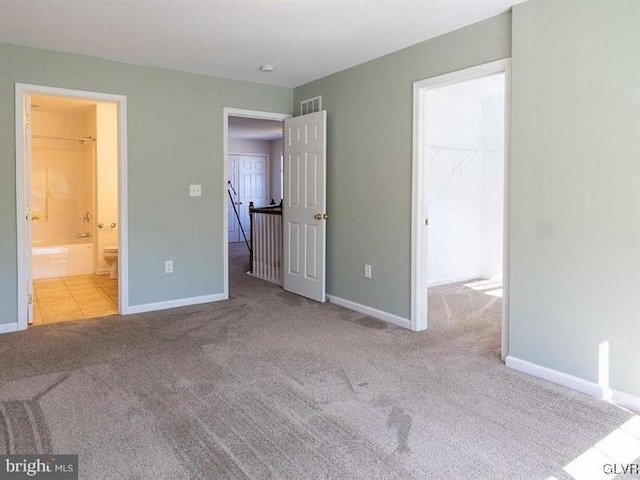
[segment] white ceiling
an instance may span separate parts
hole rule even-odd
[[[283,137],[283,122],[279,121],[254,119],[255,118],[229,117],[228,122],[228,132],[230,138],[242,139],[265,140],[271,140],[278,139]]]
[[[116,0],[53,1],[47,0],[0,0],[0,42],[82,54],[137,64],[148,65],[269,84],[294,87],[503,12],[522,0],[348,0],[243,0],[166,0],[162,1]],[[262,64],[275,64],[276,72],[261,73],[257,67]]]

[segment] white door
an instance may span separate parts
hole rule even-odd
[[[239,186],[238,183],[238,155],[228,155],[228,192],[232,195],[228,196],[228,242],[237,242],[241,240],[241,236],[234,208],[237,209],[239,200],[237,195]]]
[[[249,208],[250,202],[253,202],[255,207],[262,207],[267,205],[267,155],[239,155],[238,167],[239,189],[239,210],[241,222],[248,239],[250,232],[250,223]]]
[[[256,207],[267,206],[267,169],[268,157],[264,155],[234,154],[228,154],[228,180],[233,188],[229,188],[232,197],[228,199],[228,242],[235,242],[244,241],[244,237],[233,207],[235,205],[238,214],[247,239],[250,235],[250,227],[249,206],[252,201]]]
[[[24,197],[26,204],[25,229],[24,241],[26,282],[27,302],[27,323],[32,325],[34,316],[33,303],[35,299],[34,293],[33,282],[32,251],[32,212],[31,208],[32,198],[31,190],[32,176],[32,164],[31,160],[32,150],[31,113],[31,95],[24,95],[24,104]]]
[[[284,289],[320,302],[325,302],[326,266],[326,128],[326,111],[314,113],[285,120],[283,218],[284,252]]]

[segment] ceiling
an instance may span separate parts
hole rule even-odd
[[[504,12],[522,0],[249,0],[242,1],[214,0],[117,1],[113,0],[56,1],[44,0],[0,0],[0,42],[82,54],[136,64],[163,67],[191,72],[289,87],[294,87]],[[265,73],[258,70],[260,64],[275,64],[276,72]]]
[[[271,140],[278,139],[283,137],[283,121],[263,120],[251,118],[235,117],[229,117],[228,122],[228,133],[230,138],[241,139],[266,140]]]

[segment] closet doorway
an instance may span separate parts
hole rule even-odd
[[[414,83],[414,148],[412,210],[412,329],[423,330],[428,327],[488,336],[496,339],[488,342],[504,359],[508,352],[508,231],[509,153],[508,149],[509,99],[509,60],[502,60]]]

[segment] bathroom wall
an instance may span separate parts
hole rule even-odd
[[[97,203],[96,226],[100,223],[107,225],[115,222],[116,228],[105,227],[96,229],[97,241],[97,252],[96,273],[106,273],[110,270],[103,257],[103,251],[105,247],[118,246],[118,233],[120,224],[118,213],[118,155],[117,151],[118,141],[117,104],[109,103],[97,103],[96,108],[97,163]]]
[[[92,233],[92,224],[83,221],[83,217],[86,212],[93,214],[93,168],[92,157],[94,145],[90,142],[81,143],[74,140],[32,139],[32,209],[34,216],[40,218],[32,221],[32,245],[37,246],[56,245],[91,242],[91,238],[78,238],[79,233]],[[47,111],[36,106],[32,112],[32,135],[71,138],[90,136],[90,109],[70,112],[60,111]],[[33,103],[38,104],[37,97]]]

